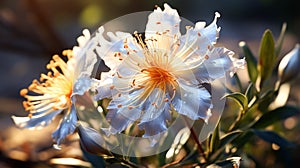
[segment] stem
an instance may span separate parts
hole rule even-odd
[[[200,143],[196,133],[192,126],[190,126],[186,118],[184,117],[183,117],[186,124],[190,129],[191,133],[193,139],[197,145],[197,148],[201,156],[203,156],[205,162],[207,162],[207,159],[204,151],[201,145],[201,143]]]
[[[234,129],[236,125],[241,119],[244,113],[245,112],[241,111],[234,122],[233,122],[231,126],[229,127],[228,132],[230,132]]]
[[[236,81],[241,92],[243,92],[243,87],[241,82],[240,79],[236,73],[235,73],[233,77],[234,77]]]

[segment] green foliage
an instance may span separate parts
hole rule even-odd
[[[272,124],[281,120],[283,120],[290,117],[295,115],[299,115],[300,113],[300,109],[296,107],[287,105],[287,106],[280,107],[278,108],[263,114],[251,127],[257,129],[259,129],[264,128]]]
[[[274,67],[274,64],[276,60],[275,57],[275,46],[273,36],[271,31],[270,30],[266,30],[263,35],[260,46],[259,59],[258,65],[258,69],[260,80],[260,86],[262,86],[263,82],[270,76]]]
[[[284,39],[287,26],[287,25],[285,22],[282,26],[281,32],[276,44],[275,51],[275,55],[278,57],[280,53]]]
[[[281,147],[286,148],[290,148],[295,147],[295,144],[294,144],[290,142],[284,138],[278,135],[276,132],[272,131],[264,130],[260,130],[252,129],[251,131],[256,135],[262,139],[270,143],[273,143]]]
[[[237,87],[239,90],[232,91],[224,97],[231,99],[238,105],[239,110],[232,110],[234,111],[238,111],[238,114],[232,115],[235,119],[228,128],[218,127],[220,134],[225,134],[220,139],[216,150],[209,150],[210,152],[208,160],[214,162],[218,160],[226,159],[226,157],[234,156],[239,153],[247,149],[245,146],[251,146],[250,149],[254,147],[259,148],[253,139],[259,138],[271,144],[275,144],[284,149],[294,148],[296,146],[283,136],[279,135],[276,124],[287,119],[288,118],[300,114],[300,109],[294,106],[288,105],[277,107],[271,109],[270,106],[278,96],[278,88],[280,88],[280,83],[275,80],[279,78],[272,72],[277,68],[275,63],[279,57],[280,52],[283,42],[286,28],[286,24],[283,24],[281,33],[275,47],[275,42],[272,34],[270,30],[265,31],[261,40],[258,61],[246,43],[247,42],[240,42],[239,46],[240,46],[246,59],[248,73],[250,80],[247,86],[241,86]],[[236,78],[237,82],[241,82],[237,75]],[[245,93],[242,88],[247,88]],[[220,120],[221,125],[227,125],[221,123],[224,121]],[[213,138],[210,138],[209,141],[213,141]],[[214,142],[206,143],[211,145]],[[281,131],[280,134],[284,134]]]
[[[249,76],[250,79],[252,83],[255,83],[258,75],[257,64],[257,60],[253,54],[252,53],[248,46],[245,42],[240,42],[239,45],[243,51],[247,64],[247,68]]]
[[[225,96],[226,97],[234,100],[244,111],[247,110],[248,106],[248,99],[244,94],[237,92],[233,93],[232,93]]]

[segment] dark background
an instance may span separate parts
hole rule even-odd
[[[34,78],[38,78],[41,72],[46,72],[45,66],[54,54],[59,54],[64,50],[76,45],[76,38],[80,35],[83,28],[89,28],[91,33],[104,23],[123,15],[134,12],[153,10],[155,5],[162,6],[166,2],[178,10],[179,15],[193,22],[203,20],[210,23],[213,19],[216,10],[222,15],[217,24],[222,27],[219,42],[232,50],[242,58],[241,51],[238,46],[238,42],[242,40],[247,42],[255,54],[258,54],[259,41],[265,29],[271,29],[276,40],[279,35],[282,24],[287,23],[287,33],[281,56],[293,48],[300,38],[300,11],[296,0],[200,0],[172,0],[166,1],[156,0],[35,0],[0,0],[0,104],[0,147],[0,167],[17,167],[21,165],[30,167],[53,166],[53,158],[69,157],[78,159],[77,161],[83,160],[78,145],[76,136],[67,139],[65,148],[61,151],[56,151],[52,149],[51,131],[55,129],[57,121],[46,128],[38,131],[20,130],[14,127],[10,118],[10,115],[27,116],[21,105],[22,99],[19,95],[19,90],[28,86]],[[299,104],[299,97],[296,89],[296,103]],[[299,142],[297,131],[293,140]]]

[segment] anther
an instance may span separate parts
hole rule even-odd
[[[28,87],[28,90],[32,91],[33,90],[37,87],[37,84],[33,83]]]
[[[27,101],[23,101],[22,104],[25,110],[26,109],[30,106],[29,105]]]
[[[211,48],[210,44],[209,46],[208,44],[207,49],[210,50]]]
[[[23,96],[27,95],[28,91],[27,89],[23,89],[20,91],[20,95]]]
[[[122,76],[117,72],[116,71],[118,78],[122,78]]]
[[[122,107],[122,104],[118,104],[117,107],[120,108]]]

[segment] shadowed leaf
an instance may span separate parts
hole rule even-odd
[[[287,26],[287,24],[285,23],[283,23],[280,35],[276,43],[275,53],[277,57],[279,56],[282,46],[284,39],[285,34]]]
[[[83,148],[87,151],[93,154],[102,155],[111,155],[109,151],[108,151],[103,147],[105,142],[104,141],[104,140],[99,133],[95,130],[89,127],[85,127],[81,125],[79,125],[78,128],[78,133],[80,137],[80,142]]]
[[[252,128],[264,128],[276,122],[281,120],[285,120],[285,119],[295,115],[299,115],[300,113],[300,109],[296,107],[285,105],[287,106],[280,107],[278,108],[263,114],[252,126]]]
[[[257,64],[257,60],[253,54],[252,53],[247,44],[243,41],[239,43],[239,45],[243,51],[243,53],[245,57],[247,64],[247,68],[249,77],[253,84],[256,80],[258,75]]]
[[[295,147],[295,144],[294,144],[290,142],[284,138],[280,136],[276,133],[272,131],[264,130],[259,130],[253,129],[252,132],[254,132],[257,136],[266,141],[270,143],[274,143],[279,146],[285,148],[290,148]]]

